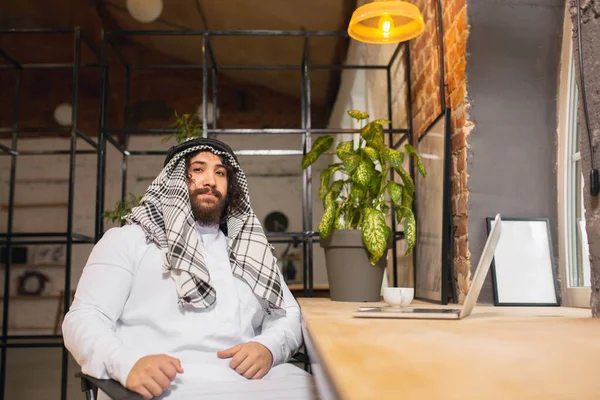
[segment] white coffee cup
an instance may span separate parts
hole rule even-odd
[[[385,287],[383,291],[383,296],[384,302],[393,307],[401,307],[409,305],[412,301],[414,297],[414,288],[400,287]]]

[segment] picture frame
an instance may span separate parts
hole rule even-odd
[[[492,261],[492,278],[494,301],[495,306],[560,306],[560,292],[554,262],[549,218],[506,218],[502,217],[502,234]],[[493,217],[486,217],[488,235],[494,223]]]

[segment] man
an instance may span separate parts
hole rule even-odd
[[[203,138],[189,140],[170,149],[162,171],[149,187],[139,205],[126,217],[127,225],[109,230],[93,249],[78,285],[74,301],[62,324],[65,344],[85,373],[98,378],[112,378],[148,399],[158,396],[180,398],[181,388],[191,384],[203,400],[212,394],[222,399],[224,387],[233,392],[248,388],[249,380],[294,378],[306,381],[308,374],[287,362],[300,347],[302,340],[299,307],[282,279],[270,246],[250,205],[246,178],[231,148],[219,140]]]

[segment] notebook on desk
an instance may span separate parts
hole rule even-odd
[[[400,308],[388,307],[361,307],[353,313],[353,316],[359,318],[389,318],[412,319],[462,319],[470,315],[477,302],[480,293],[486,276],[490,268],[496,247],[500,238],[502,229],[500,215],[497,214],[493,226],[487,240],[472,281],[471,287],[461,308],[454,309],[437,307],[433,306],[429,307],[404,307]]]

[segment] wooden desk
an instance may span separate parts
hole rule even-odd
[[[482,399],[600,399],[600,319],[591,319],[589,310],[559,307],[511,308],[478,305],[470,316],[462,320],[393,320],[352,318],[351,314],[360,303],[333,302],[328,299],[298,298],[303,313],[305,332],[308,332],[309,353],[316,361],[315,377],[317,381],[325,379],[333,387],[337,397],[343,399]]]

